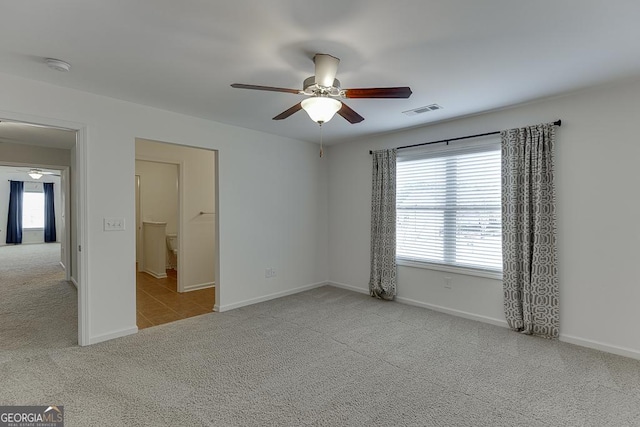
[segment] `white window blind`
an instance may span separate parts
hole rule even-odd
[[[44,203],[44,194],[41,192],[31,192],[25,191],[23,194],[22,229],[44,228],[44,212],[45,208]]]
[[[461,149],[424,152],[419,155],[398,157],[397,169],[397,257],[404,260],[497,272],[502,272],[501,226],[501,155],[499,142]]]

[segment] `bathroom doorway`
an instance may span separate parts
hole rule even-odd
[[[137,324],[140,329],[212,312],[215,302],[218,255],[217,240],[216,151],[207,150],[136,138],[136,174],[134,182],[136,189],[136,288]]]

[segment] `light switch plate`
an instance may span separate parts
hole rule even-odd
[[[125,222],[124,218],[104,218],[103,221],[104,231],[121,231],[125,230]]]

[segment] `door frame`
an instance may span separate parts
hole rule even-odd
[[[74,218],[77,241],[77,247],[72,249],[76,252],[76,266],[77,276],[75,280],[71,279],[77,287],[78,293],[78,345],[83,346],[90,345],[90,313],[89,298],[91,289],[88,283],[88,255],[87,210],[87,141],[88,129],[87,124],[37,116],[0,110],[0,118],[9,121],[21,122],[55,128],[76,131],[75,156],[75,173],[73,178],[74,184],[74,191],[72,195],[76,201],[76,212],[71,212]]]
[[[135,160],[145,161],[166,164],[176,165],[178,169],[178,232],[177,281],[177,292],[184,292],[184,269],[179,267],[185,263],[183,263],[184,251],[180,249],[184,247],[184,228],[182,219],[185,217],[184,208],[183,181],[184,183],[184,162],[180,161],[173,161],[165,159],[157,158],[153,156],[141,155],[135,155]],[[140,221],[143,222],[142,207],[141,209]],[[140,194],[142,194],[142,185],[140,185]],[[143,235],[141,239],[145,239]],[[142,184],[142,177],[140,181]]]

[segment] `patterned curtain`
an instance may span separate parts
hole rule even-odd
[[[556,339],[559,334],[559,292],[557,272],[556,227],[554,176],[554,156],[555,126],[551,123],[502,131],[502,211],[503,279],[505,316],[510,327],[521,332]]]
[[[372,197],[371,226],[371,266],[369,287],[370,295],[381,299],[392,300],[396,294],[396,149],[382,150],[373,152]]]

